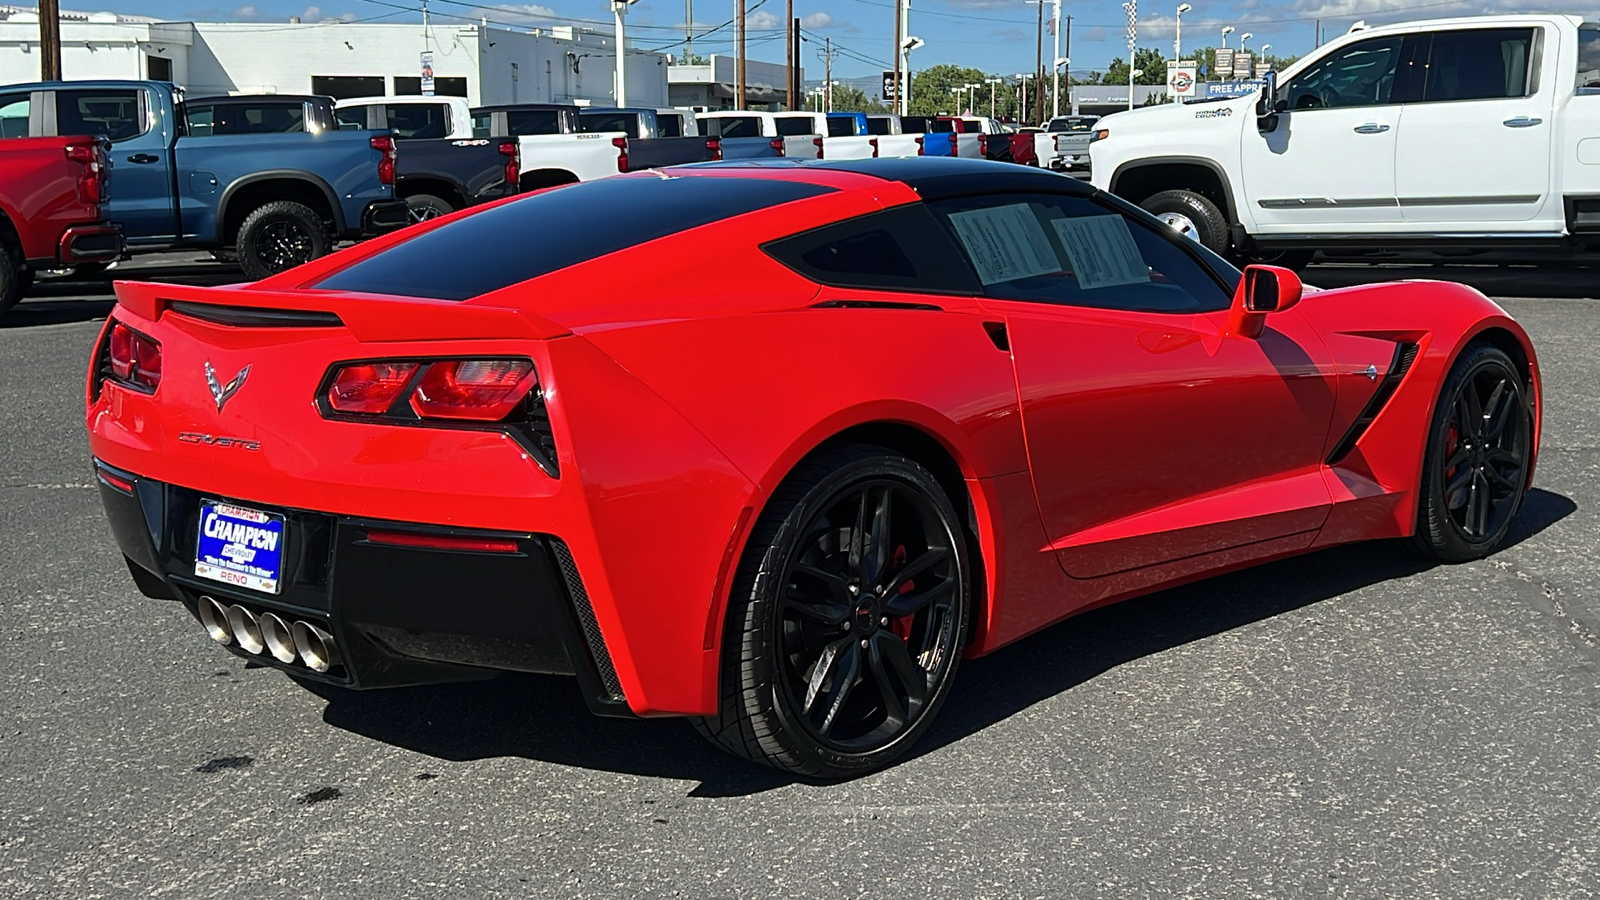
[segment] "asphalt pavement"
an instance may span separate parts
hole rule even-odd
[[[472,685],[324,697],[213,646],[180,605],[139,597],[111,540],[91,478],[81,416],[88,354],[111,299],[106,283],[49,280],[0,322],[0,536],[0,896],[84,898],[913,897],[1253,897],[1562,898],[1600,895],[1600,364],[1600,271],[1562,267],[1323,268],[1306,278],[1325,287],[1395,277],[1441,277],[1472,282],[1503,301],[1534,335],[1546,376],[1546,427],[1536,483],[1506,548],[1485,562],[1429,567],[1390,543],[1336,549],[1157,594],[1077,618],[963,667],[939,722],[913,755],[886,771],[841,785],[810,785],[725,757],[680,722],[594,719],[567,679],[521,676]],[[179,256],[119,268],[115,273],[225,284],[239,273]]]

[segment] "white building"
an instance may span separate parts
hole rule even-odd
[[[63,76],[70,80],[114,78],[171,80],[193,96],[228,93],[319,93],[339,97],[418,93],[424,35],[419,25],[378,23],[201,23],[112,14],[63,12],[60,26]],[[614,102],[615,35],[570,26],[516,31],[479,24],[445,26],[435,23],[429,33],[437,93],[464,96],[472,105],[520,102],[585,102],[608,106]],[[36,81],[40,78],[39,23],[35,11],[0,4],[0,84]],[[639,106],[668,106],[668,56],[630,46],[626,51],[628,104]]]
[[[736,89],[736,56],[710,55],[704,65],[672,65],[668,73],[669,85],[669,105],[683,107],[704,107],[712,109],[733,108]],[[750,107],[769,106],[776,110],[786,99],[786,67],[782,64],[746,60],[746,102]]]

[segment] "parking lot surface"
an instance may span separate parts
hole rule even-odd
[[[948,705],[914,754],[886,771],[845,784],[811,785],[726,757],[681,722],[593,719],[568,680],[524,675],[473,685],[322,696],[215,647],[180,605],[139,597],[111,540],[91,478],[81,418],[84,368],[111,295],[105,282],[47,281],[0,322],[0,444],[4,457],[0,602],[0,895],[11,897],[959,897],[1591,897],[1600,892],[1600,515],[1600,272],[1569,267],[1316,267],[1306,280],[1326,287],[1399,277],[1464,279],[1504,302],[1535,338],[1546,377],[1545,437],[1536,481],[1505,549],[1477,564],[1431,568],[1391,543],[1340,548],[1161,593],[1073,619],[962,668]],[[113,273],[225,284],[238,270],[188,264],[193,255],[157,258]]]

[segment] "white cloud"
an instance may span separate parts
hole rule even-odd
[[[971,10],[1017,10],[1021,5],[1019,0],[939,0],[939,5],[958,9]]]
[[[256,6],[252,5],[243,5],[232,10],[232,16],[236,18],[245,19],[258,18],[259,12]]]
[[[746,29],[751,30],[783,30],[782,16],[763,10],[758,10],[746,16]]]
[[[801,24],[802,28],[813,29],[822,29],[829,28],[833,23],[832,16],[825,12],[819,12],[801,17]]]

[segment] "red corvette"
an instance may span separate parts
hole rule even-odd
[[[918,159],[702,166],[576,184],[437,219],[244,287],[204,288],[122,282],[88,374],[87,424],[102,496],[119,546],[144,594],[183,602],[219,644],[302,679],[363,688],[483,678],[505,670],[571,673],[598,714],[687,717],[726,750],[812,777],[840,777],[886,764],[925,731],[949,691],[960,657],[982,655],[1074,613],[1190,579],[1349,541],[1405,537],[1445,562],[1484,556],[1502,540],[1532,477],[1539,433],[1539,371],[1525,331],[1482,294],[1452,283],[1404,283],[1305,293],[1291,271],[1257,266],[1240,273],[1128,203],[1052,173],[981,161]]]

